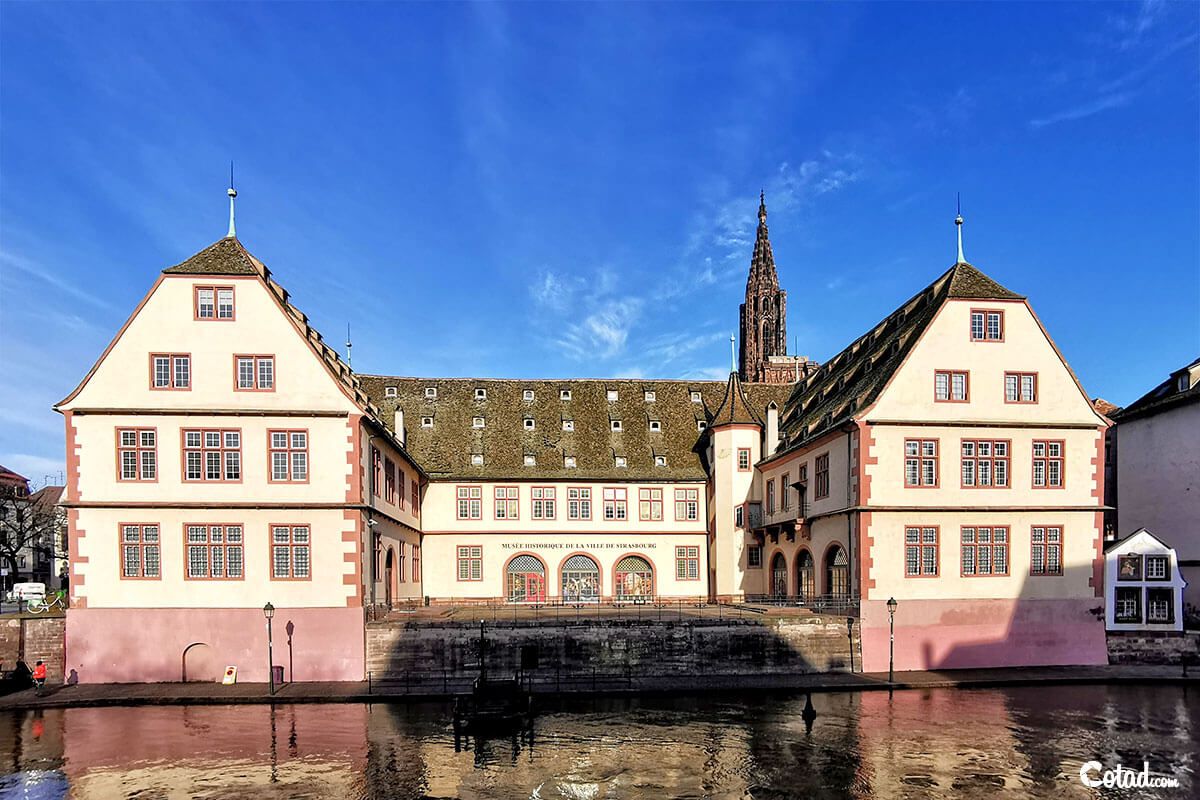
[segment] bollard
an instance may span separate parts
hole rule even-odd
[[[368,670],[368,694],[372,694],[372,673]]]

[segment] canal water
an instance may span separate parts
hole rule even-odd
[[[809,731],[802,716],[803,695],[576,700],[543,709],[528,736],[480,741],[454,739],[448,705],[342,705],[98,708],[0,714],[0,798],[223,798],[571,798],[949,798],[1194,797],[1200,794],[1200,693],[1179,687],[1080,686],[825,694],[812,696],[818,714]],[[1088,790],[1079,779],[1080,767],[1088,761],[1140,770],[1147,760],[1153,773],[1178,779],[1180,788],[1151,790]]]

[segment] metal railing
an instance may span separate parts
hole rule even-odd
[[[856,617],[860,615],[860,604],[859,599],[842,595],[792,596],[768,595],[746,595],[746,602],[757,605],[765,605],[783,608],[803,608],[819,614],[832,614]]]

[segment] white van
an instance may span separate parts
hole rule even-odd
[[[6,597],[10,601],[24,600],[27,602],[33,599],[43,600],[46,594],[46,584],[39,582],[16,583]]]

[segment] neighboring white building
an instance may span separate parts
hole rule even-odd
[[[1152,530],[1167,538],[1178,551],[1180,569],[1191,588],[1184,598],[1185,605],[1200,606],[1200,358],[1172,375],[1133,404],[1110,415],[1116,425],[1116,492],[1112,502],[1117,508],[1117,537],[1123,538],[1140,529]]]
[[[1183,593],[1188,583],[1180,574],[1177,552],[1143,527],[1127,538],[1110,544],[1105,550],[1105,590],[1106,628],[1111,631],[1168,631],[1181,632],[1183,628]]]

